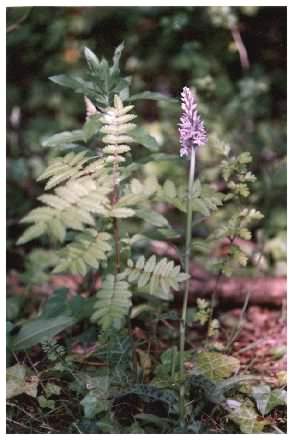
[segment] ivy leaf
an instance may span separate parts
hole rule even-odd
[[[83,407],[85,416],[90,419],[94,418],[98,414],[105,411],[109,411],[109,402],[106,400],[108,396],[109,382],[109,376],[100,376],[95,378],[95,382],[91,383],[91,387],[93,386],[95,390],[91,390],[80,402]]]
[[[262,432],[265,425],[269,424],[269,421],[260,418],[256,412],[251,401],[247,400],[238,407],[231,411],[228,417],[235,423],[239,426],[241,432],[245,434],[259,433]]]
[[[282,406],[286,405],[287,399],[287,395],[286,391],[281,389],[271,390],[269,385],[261,384],[262,385],[252,386],[252,397],[255,399],[257,407],[259,411],[263,416],[271,412],[271,410],[278,406]]]
[[[6,398],[9,399],[18,395],[24,393],[33,397],[37,397],[37,391],[39,380],[37,376],[33,376],[29,374],[31,372],[23,365],[17,364],[13,366],[6,369]]]
[[[215,352],[199,352],[196,357],[196,365],[195,369],[198,370],[208,378],[211,380],[216,382],[222,379],[229,377],[239,369],[240,363],[238,359],[234,357]]]
[[[100,400],[95,393],[96,392],[90,391],[81,401],[80,403],[83,407],[84,410],[84,414],[86,418],[92,419],[97,415],[100,413],[108,410],[109,404],[106,400]]]

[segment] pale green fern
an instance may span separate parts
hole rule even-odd
[[[104,124],[100,131],[106,135],[101,139],[106,145],[103,149],[104,154],[107,156],[106,161],[109,162],[113,162],[117,163],[126,161],[122,155],[132,150],[128,144],[134,142],[134,139],[129,135],[129,131],[133,130],[136,125],[129,122],[136,118],[136,115],[128,113],[135,107],[131,105],[124,107],[121,99],[118,95],[114,95],[114,106],[106,109],[106,111],[100,119],[100,121]]]
[[[108,216],[110,205],[108,195],[112,190],[112,179],[104,165],[102,160],[97,160],[82,168],[85,158],[79,154],[70,157],[72,161],[68,161],[68,155],[62,160],[57,160],[47,168],[46,172],[39,177],[43,179],[50,177],[49,182],[51,187],[57,185],[56,181],[67,180],[65,184],[55,187],[53,193],[45,193],[38,198],[45,206],[39,207],[34,209],[20,221],[23,223],[33,223],[18,240],[18,244],[22,244],[27,242],[44,234],[48,234],[58,241],[63,242],[65,238],[67,228],[82,231],[87,225],[91,226],[95,226],[95,215]]]
[[[87,151],[83,151],[77,154],[72,152],[69,153],[63,157],[59,157],[52,160],[45,171],[38,177],[38,181],[49,179],[44,190],[48,190],[67,180],[73,180],[85,176],[97,177],[106,172],[105,167],[105,161],[102,159],[92,160],[96,157],[85,157]],[[87,166],[83,166],[90,161],[92,161]]]
[[[83,230],[85,225],[89,225],[94,226],[95,222],[92,214],[98,214],[107,216],[107,209],[109,206],[107,195],[112,190],[108,176],[104,177],[96,180],[89,177],[84,177],[77,180],[68,182],[65,186],[59,187],[55,190],[55,194],[46,194],[38,197],[46,206],[32,210],[27,216],[22,219],[22,223],[33,223],[33,225],[27,229],[18,241],[18,244],[22,244],[35,238],[43,234],[49,234],[59,241],[64,242],[67,227],[76,230]]]
[[[179,290],[179,284],[189,278],[189,275],[181,271],[180,265],[176,266],[173,261],[166,258],[164,258],[157,262],[156,256],[152,255],[146,262],[144,256],[140,256],[135,264],[132,260],[128,260],[128,266],[124,273],[130,283],[134,283],[135,282],[138,288],[148,287],[147,288],[150,294],[166,300],[170,300],[170,289]]]
[[[117,329],[121,328],[124,320],[127,315],[132,304],[131,299],[132,294],[129,288],[129,283],[123,279],[125,274],[116,274],[118,276],[108,275],[103,283],[102,289],[97,292],[97,300],[94,306],[96,310],[91,318],[91,322],[96,322],[105,330],[112,327]]]
[[[98,233],[93,229],[88,229],[75,237],[75,241],[69,244],[59,252],[59,260],[53,271],[55,273],[64,272],[68,272],[85,276],[89,269],[90,268],[98,270],[101,260],[106,260],[108,255],[112,251],[112,246],[108,243],[111,238],[111,235],[107,233]]]

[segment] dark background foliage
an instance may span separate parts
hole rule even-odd
[[[254,171],[258,177],[256,203],[265,215],[260,232],[263,239],[274,240],[275,249],[268,251],[273,264],[285,257],[277,251],[284,246],[284,232],[286,224],[286,19],[286,7],[245,7],[222,9],[206,7],[33,7],[31,8],[7,8],[7,92],[8,238],[8,268],[22,268],[22,252],[15,248],[15,241],[21,230],[17,222],[33,205],[41,189],[34,180],[46,162],[48,152],[39,145],[42,137],[55,132],[78,127],[84,122],[84,105],[81,97],[48,81],[47,77],[60,73],[75,72],[84,67],[82,49],[86,45],[100,56],[111,57],[114,48],[124,39],[125,43],[123,58],[125,72],[132,75],[134,91],[153,90],[178,98],[183,85],[195,86],[200,98],[200,107],[212,141],[214,137],[231,144],[235,151],[249,150],[254,158]],[[144,101],[138,105],[138,111],[154,135],[163,135],[164,143],[162,148],[174,152],[178,151],[176,127],[179,108]],[[249,57],[250,68],[243,69],[231,32],[231,23],[235,23],[240,32]],[[161,172],[171,174],[177,171],[170,168]]]

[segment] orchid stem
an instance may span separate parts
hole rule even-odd
[[[180,324],[180,383],[179,404],[180,424],[182,428],[185,423],[185,383],[184,360],[185,337],[186,331],[186,319],[189,291],[190,277],[186,282],[182,308],[182,312]],[[191,147],[191,151],[188,186],[187,205],[187,215],[186,232],[185,255],[185,272],[189,275],[191,249],[192,229],[192,192],[195,175],[196,155],[195,147]]]

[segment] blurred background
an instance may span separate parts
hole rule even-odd
[[[179,99],[181,89],[185,85],[195,88],[199,99],[199,106],[209,134],[209,146],[201,150],[200,168],[206,180],[213,181],[217,176],[217,164],[213,160],[213,146],[218,142],[230,143],[233,152],[250,151],[253,157],[253,172],[258,176],[251,202],[266,216],[254,232],[254,242],[262,244],[264,259],[260,269],[272,275],[285,275],[286,268],[286,7],[56,7],[7,8],[7,259],[7,269],[10,275],[24,270],[24,256],[36,243],[29,244],[25,249],[14,246],[23,228],[18,222],[35,204],[42,188],[35,180],[46,164],[49,152],[41,146],[41,138],[56,132],[78,128],[84,123],[85,111],[82,97],[49,81],[49,76],[80,71],[85,67],[82,50],[86,45],[99,56],[111,58],[115,47],[124,40],[125,48],[122,58],[122,70],[133,77],[133,93],[148,90],[160,92]],[[180,106],[141,100],[136,110],[148,131],[158,140],[162,151],[178,153],[177,125]],[[185,179],[184,161],[180,167],[168,162],[154,163],[147,172],[175,179]]]

